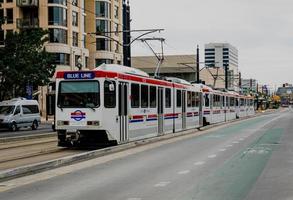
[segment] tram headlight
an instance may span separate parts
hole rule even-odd
[[[88,121],[87,124],[89,126],[100,126],[100,121]]]
[[[60,126],[69,125],[69,121],[63,121],[59,120],[58,122],[57,120],[57,125]]]

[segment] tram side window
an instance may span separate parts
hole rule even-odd
[[[230,103],[229,100],[230,102],[230,97],[226,97],[226,107],[229,108],[230,108]]]
[[[230,106],[233,107],[234,107],[235,103],[235,98],[233,97],[231,98],[230,99]]]
[[[150,107],[152,108],[156,108],[156,95],[157,97],[156,87],[152,86],[150,86]]]
[[[134,108],[139,108],[140,100],[140,89],[139,84],[131,84],[131,107]]]
[[[104,84],[104,104],[105,108],[115,108],[116,106],[116,86],[115,82],[107,81],[105,81]],[[112,88],[113,87],[115,88]]]
[[[165,88],[165,104],[166,108],[171,108],[171,89],[167,88]]]
[[[196,92],[192,92],[191,96],[192,95],[191,99],[192,97],[191,103],[192,101],[191,105],[192,103],[192,107],[197,107],[196,104],[196,100],[197,96],[196,98]]]
[[[180,98],[182,98],[182,94],[181,90],[177,90],[177,96],[176,94],[177,99],[176,97],[177,101],[177,107],[181,107],[182,103],[182,99]]]
[[[187,105],[188,107],[192,107],[192,94],[189,90],[187,93]]]
[[[224,108],[225,106],[225,96],[221,96],[221,108]]]
[[[148,108],[149,105],[148,100],[149,91],[148,91],[149,89],[147,85],[141,85],[141,107],[144,108]]]
[[[205,94],[205,107],[209,107],[210,105],[210,101],[209,94]]]
[[[196,92],[195,95],[195,106],[198,107],[200,106],[200,97],[201,97],[200,93]]]

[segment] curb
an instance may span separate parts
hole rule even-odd
[[[213,128],[235,123],[254,118],[267,114],[270,114],[274,112],[264,113],[253,115],[255,116],[244,117],[240,119],[233,120],[223,123],[219,123],[196,129],[192,129],[176,133],[159,136],[149,138],[128,143],[102,149],[92,151],[69,156],[39,163],[24,166],[12,169],[5,170],[0,173],[0,183],[9,180],[21,177],[38,173],[57,168],[64,166],[69,165],[80,162],[115,153],[119,152],[140,146],[169,139],[198,133],[199,132],[209,130]],[[44,137],[49,135],[48,134],[44,134]]]
[[[38,134],[32,135],[20,136],[12,137],[0,138],[0,144],[3,143],[13,142],[29,140],[34,139],[46,138],[55,136],[58,135],[54,132],[50,133]]]

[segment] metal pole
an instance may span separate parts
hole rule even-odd
[[[200,72],[199,67],[200,63],[199,58],[199,45],[197,45],[197,54],[196,61],[197,59],[196,68],[196,83],[200,83]]]
[[[228,64],[226,63],[224,63],[225,71],[225,89],[228,90]]]

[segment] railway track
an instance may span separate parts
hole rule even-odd
[[[57,147],[57,137],[49,137],[51,138],[31,139],[33,140],[2,143],[0,146],[0,171],[36,163],[50,160],[85,152],[86,150],[63,148]]]

